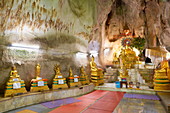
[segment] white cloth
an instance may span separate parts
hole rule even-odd
[[[38,81],[38,86],[44,86],[44,81]]]
[[[19,82],[15,83],[13,83],[13,89],[16,89],[21,88],[21,83]]]

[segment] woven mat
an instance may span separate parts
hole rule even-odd
[[[73,103],[82,101],[74,98],[64,98],[66,99],[61,99],[48,102],[42,103],[42,105],[49,108],[53,108],[58,107],[64,105]]]
[[[130,98],[143,99],[157,100],[161,100],[160,99],[158,96],[154,95],[150,95],[138,94],[133,94],[127,93],[123,95],[125,96],[123,97]]]

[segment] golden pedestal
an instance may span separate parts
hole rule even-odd
[[[154,81],[154,90],[170,90],[170,80],[168,79],[167,72],[166,70],[158,71],[160,70],[155,70]]]
[[[55,89],[61,89],[68,88],[68,86],[66,82],[66,78],[54,78],[53,80],[53,84],[52,88]]]
[[[4,97],[10,96],[14,96],[15,94],[26,93],[27,92],[25,88],[25,84],[23,80],[19,81],[13,82],[8,82],[6,88],[5,92]],[[20,84],[21,87],[19,88],[14,88],[14,84]]]
[[[91,71],[91,80],[94,84],[96,86],[104,84],[104,75],[102,70],[100,69],[97,71]]]
[[[67,80],[69,88],[76,87],[82,86],[81,85],[81,84],[79,80],[79,76],[74,77],[76,76],[72,77],[68,77]]]
[[[42,80],[33,79],[31,82],[31,90],[29,91],[34,92],[42,91],[49,90],[47,83],[47,79],[40,79]]]
[[[90,82],[88,76],[89,75],[86,75],[83,65],[82,67],[81,65],[80,70],[81,76],[80,77],[80,81],[82,85],[88,85]]]
[[[19,76],[15,66],[12,66],[12,70],[10,72],[10,77],[7,83],[5,92],[4,97],[10,96],[14,96],[15,94],[19,94],[26,93],[27,92],[25,88],[25,84],[23,80],[20,79],[20,76]]]
[[[85,75],[85,77],[83,77],[81,75],[80,80],[81,84],[84,85],[88,85],[90,82]]]

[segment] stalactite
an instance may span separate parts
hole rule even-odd
[[[43,12],[44,14],[47,13],[47,9],[45,8],[43,8]]]
[[[32,4],[32,8],[33,10],[37,7],[36,6],[35,0]]]
[[[32,13],[32,22],[34,19],[34,13]]]

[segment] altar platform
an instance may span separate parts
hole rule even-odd
[[[20,95],[12,97],[5,97],[7,98],[1,97],[0,100],[0,113],[19,108],[24,107],[26,106],[40,103],[54,100],[59,99],[70,97],[73,97],[83,95],[93,91],[95,86],[91,82],[91,84],[78,87],[66,89],[58,90],[45,91],[41,92],[30,93],[30,92]]]

